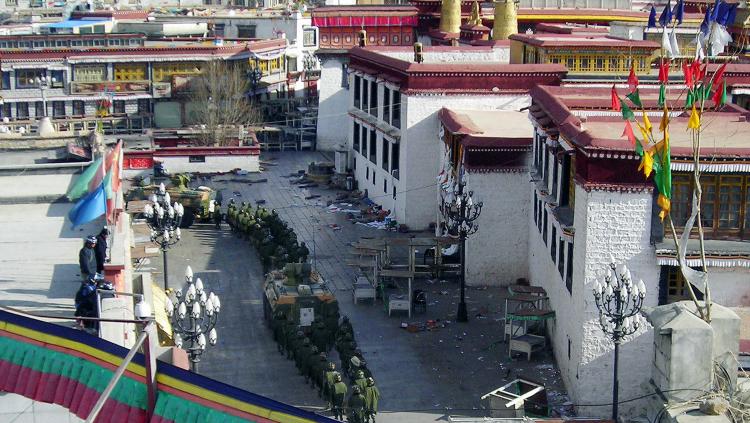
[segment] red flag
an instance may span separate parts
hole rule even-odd
[[[660,62],[659,67],[659,74],[658,78],[659,82],[664,84],[668,83],[669,67],[669,60],[665,59]]]
[[[712,86],[716,87],[721,85],[721,84],[723,77],[727,64],[727,62],[723,63],[714,75]]]
[[[614,111],[621,111],[621,103],[614,84],[613,85],[611,91],[611,106]]]
[[[632,126],[629,120],[626,120],[626,122],[624,130],[621,136],[627,136],[629,141],[630,141],[631,145],[635,147],[636,143],[636,138],[634,134]]]
[[[631,93],[635,91],[637,88],[639,82],[634,70],[634,65],[631,65],[630,72],[628,79],[629,88]]]
[[[693,79],[696,83],[702,80],[705,75],[705,67],[701,67],[701,62],[698,60],[694,60],[694,61],[691,66],[691,68]]]
[[[111,224],[113,224],[115,215],[114,213],[115,209],[115,201],[114,197],[106,200],[106,214],[107,222]]]
[[[121,184],[120,175],[120,167],[122,152],[122,140],[120,140],[114,148],[110,152],[106,157],[105,162],[105,167],[107,171],[113,172],[112,177],[111,184],[112,192],[117,193],[120,189]]]
[[[693,75],[692,66],[688,65],[688,63],[687,62],[683,62],[682,66],[685,82],[686,86],[687,84],[688,89],[692,89],[693,85]]]

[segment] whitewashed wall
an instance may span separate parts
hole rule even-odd
[[[475,191],[475,200],[484,202],[482,213],[477,221],[480,230],[467,240],[466,269],[467,285],[491,285],[500,286],[513,284],[519,278],[528,278],[528,241],[529,233],[526,226],[527,217],[530,210],[527,190],[528,175],[525,171],[511,172],[472,173],[468,177],[467,189]]]
[[[188,172],[226,172],[237,168],[253,172],[259,172],[259,155],[227,155],[225,156],[205,156],[205,163],[190,163],[188,156],[180,156],[176,157],[166,156],[161,156],[154,158],[164,163],[165,168],[171,173]]]
[[[727,307],[750,307],[750,268],[715,268],[713,267],[708,269],[711,294],[712,301]]]
[[[351,119],[347,113],[350,102],[350,91],[341,86],[343,74],[342,69],[342,63],[347,60],[346,56],[339,56],[335,57],[327,57],[322,65],[321,76],[317,83],[319,96],[317,130],[317,149],[324,151],[334,151],[340,148],[347,148],[347,140],[349,140],[348,148],[351,148]],[[349,127],[349,133],[345,129]]]
[[[658,301],[659,270],[653,248],[650,244],[651,193],[626,193],[595,191],[587,192],[576,184],[574,225],[575,229],[572,294],[568,292],[550,256],[549,247],[544,244],[530,214],[529,270],[532,283],[546,288],[550,301],[550,306],[556,313],[556,319],[550,330],[555,357],[572,402],[576,404],[611,403],[613,345],[601,332],[598,322],[598,313],[591,290],[595,281],[605,274],[611,253],[617,263],[627,263],[635,279],[642,278],[647,288],[646,306],[655,306]],[[652,333],[647,329],[621,346],[620,365],[620,399],[632,398],[643,394],[642,385],[650,376],[653,351]],[[579,415],[605,417],[610,415],[612,407],[580,407]],[[633,402],[620,405],[621,414],[640,415],[643,403]],[[570,340],[570,356],[568,356],[568,340]]]
[[[430,222],[437,222],[437,193],[436,178],[440,170],[440,162],[443,156],[444,147],[440,141],[439,132],[440,123],[437,114],[440,109],[447,106],[455,110],[518,110],[529,105],[530,101],[529,96],[524,93],[514,95],[468,95],[402,96],[403,112],[402,126],[401,151],[401,179],[402,187],[405,192],[397,201],[404,202],[404,214],[402,218],[412,229],[424,229]]]

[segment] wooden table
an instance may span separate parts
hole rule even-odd
[[[538,295],[522,294],[516,294],[510,296],[505,299],[505,316],[504,320],[505,322],[504,331],[506,337],[511,335],[512,328],[512,324],[509,318],[510,314],[523,309],[544,309],[546,304],[547,296],[543,297]],[[525,334],[525,328],[523,333],[516,333],[516,335],[520,335]],[[512,309],[511,306],[515,306]]]
[[[546,322],[546,320],[555,318],[555,312],[551,310],[531,308],[526,308],[509,313],[508,317],[511,328],[509,347],[509,358],[512,357],[512,352],[517,351],[522,352],[527,354],[527,360],[530,360],[531,353],[545,347],[546,343],[544,336],[527,334],[527,325],[529,321],[537,321]],[[514,322],[523,322],[523,332],[518,334],[514,330]],[[521,326],[516,327],[521,328]]]
[[[537,295],[546,297],[547,295],[546,290],[542,287],[523,285],[519,285],[512,285],[508,286],[509,292],[513,295],[518,294],[522,294]]]

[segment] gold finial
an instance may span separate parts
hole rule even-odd
[[[482,21],[480,13],[480,7],[478,1],[474,1],[473,5],[472,6],[471,15],[467,23],[471,25],[477,26],[482,24]]]

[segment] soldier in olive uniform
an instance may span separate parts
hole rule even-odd
[[[322,319],[318,314],[315,318],[312,327],[311,339],[314,345],[317,346],[320,351],[327,351],[328,341],[329,335],[326,327]]]
[[[302,374],[305,379],[305,383],[309,384],[312,380],[314,386],[313,368],[314,368],[316,362],[319,361],[319,350],[315,346],[310,343],[309,353],[304,359],[302,363]]]
[[[311,352],[311,344],[309,338],[305,337],[304,338],[301,345],[300,345],[295,353],[295,363],[300,373],[300,374],[304,375],[303,369],[308,358]]]
[[[314,383],[314,386],[318,388],[318,395],[323,399],[323,388],[325,387],[326,381],[325,372],[326,374],[328,360],[325,352],[320,352],[318,356],[318,360],[314,364],[312,371],[312,375]]]
[[[337,374],[335,376],[335,381],[333,387],[333,408],[334,418],[339,420],[343,420],[344,410],[344,404],[346,396],[348,390],[346,385],[342,381],[341,375]]]
[[[324,318],[324,324],[326,329],[326,333],[327,337],[325,350],[330,351],[333,346],[335,342],[335,337],[338,330],[339,313],[337,308],[333,310],[329,310],[329,314]]]
[[[306,245],[305,242],[301,242],[296,254],[298,259],[300,263],[306,263],[308,259],[309,254],[309,250]]]
[[[378,405],[380,394],[379,389],[375,385],[375,380],[370,376],[367,380],[367,385],[365,389],[364,395],[365,399],[365,422],[375,423],[375,414],[377,414],[378,409]]]
[[[348,408],[348,417],[347,421],[353,423],[364,423],[364,415],[365,399],[363,395],[359,386],[352,386],[352,393],[349,399],[347,404]]]
[[[271,326],[273,333],[274,340],[276,341],[279,353],[283,355],[284,351],[284,347],[283,345],[285,341],[284,335],[285,325],[287,320],[285,315],[279,311],[274,313],[274,317],[271,321]]]
[[[349,375],[351,363],[351,358],[354,354],[354,352],[357,348],[357,343],[353,340],[343,342],[341,350],[339,354],[341,361],[342,367],[342,371],[345,375]]]
[[[221,222],[223,221],[223,217],[221,209],[221,203],[220,201],[216,201],[214,205],[213,220],[217,229],[221,229]]]
[[[339,374],[335,369],[335,364],[331,360],[327,364],[326,370],[324,374],[325,379],[324,381],[322,395],[323,393],[323,397],[327,402],[327,407],[331,409],[333,402],[333,387],[335,383],[335,376]]]
[[[365,377],[364,372],[360,370],[359,369],[356,373],[355,378],[353,382],[354,385],[360,388],[360,391],[364,393],[364,391],[367,385],[367,381]]]
[[[291,353],[291,357],[297,364],[297,356],[298,352],[302,346],[305,338],[304,333],[300,330],[298,330],[290,345]]]
[[[297,325],[295,324],[293,320],[290,319],[286,321],[285,328],[285,348],[287,359],[292,359],[295,348],[295,343],[297,339],[299,334]]]
[[[228,203],[226,219],[231,231],[235,232],[236,221],[235,223],[236,215],[236,208],[235,203],[233,197]]]

